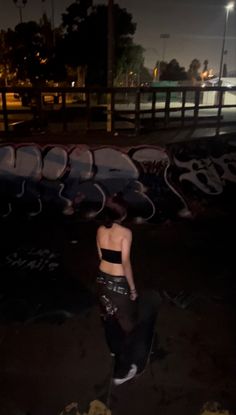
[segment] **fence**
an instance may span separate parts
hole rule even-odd
[[[210,87],[176,86],[174,87],[150,87],[128,88],[78,88],[44,87],[40,88],[28,87],[8,87],[0,88],[0,117],[3,134],[7,135],[14,130],[17,125],[22,125],[26,127],[47,129],[50,123],[62,123],[62,131],[67,131],[71,122],[79,129],[87,130],[96,129],[114,131],[119,128],[133,129],[137,135],[144,128],[150,129],[169,128],[176,126],[183,127],[187,125],[196,126],[206,124],[210,121],[219,128],[224,124],[236,123],[236,87]],[[230,109],[233,115],[230,120],[224,119],[223,112]]]

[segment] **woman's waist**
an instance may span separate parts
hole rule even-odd
[[[117,277],[123,276],[125,275],[124,268],[122,264],[116,264],[101,260],[99,267],[99,270],[113,277],[119,276]]]
[[[129,289],[128,285],[127,280],[123,275],[118,276],[118,275],[113,276],[115,275],[108,274],[104,272],[101,270],[99,270],[98,275],[96,281],[100,287],[103,287],[107,289],[116,293],[121,294],[128,295],[129,293]]]
[[[97,279],[97,283],[99,283],[106,286],[107,287],[111,287],[118,286],[128,288],[128,284],[127,280],[124,275],[112,275],[105,272],[99,269]]]
[[[127,282],[127,280],[125,276],[120,274],[121,275],[116,275],[109,273],[106,272],[99,268],[98,275],[97,279],[98,278],[106,280],[110,280],[117,283],[126,284]]]

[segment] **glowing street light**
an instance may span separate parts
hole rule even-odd
[[[225,22],[224,27],[223,38],[221,54],[220,66],[219,75],[219,82],[218,80],[219,86],[221,85],[221,81],[223,68],[223,63],[225,51],[225,42],[227,30],[228,21],[229,13],[234,10],[235,3],[233,2],[229,2],[225,7]]]
[[[231,11],[233,10],[235,5],[234,2],[230,2],[230,4],[229,2],[227,6],[226,4],[226,10]]]
[[[23,22],[22,13],[22,9],[26,6],[27,2],[27,0],[13,0],[14,3],[19,10],[20,22],[21,23]]]

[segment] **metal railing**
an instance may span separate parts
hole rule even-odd
[[[173,87],[107,88],[78,88],[44,87],[40,88],[26,87],[8,87],[0,88],[0,121],[2,125],[2,130],[5,135],[14,130],[14,126],[20,124],[29,125],[33,128],[42,128],[46,130],[51,122],[62,123],[62,131],[67,131],[70,124],[74,123],[78,129],[88,130],[97,128],[113,132],[117,129],[133,129],[137,134],[144,128],[153,129],[190,126],[198,127],[205,124],[211,119],[217,128],[226,123],[229,124],[236,123],[236,86],[232,87],[210,87],[177,86]],[[235,109],[235,115],[228,121],[223,119],[223,111],[228,109]]]

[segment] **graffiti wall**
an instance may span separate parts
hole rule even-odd
[[[212,210],[220,212],[234,212],[235,207],[236,175],[236,141],[232,140],[227,141],[218,139],[219,140],[199,141],[175,145],[170,148],[169,154],[172,160],[171,165],[170,177],[173,187],[177,188],[181,192],[188,207],[194,216],[206,212],[210,214]]]
[[[114,147],[98,147],[90,148],[84,145],[69,146],[53,145],[42,147],[36,144],[18,145],[7,144],[0,147],[0,214],[3,219],[14,215],[20,215],[34,217],[45,214],[51,214],[76,215],[88,218],[98,217],[102,214],[107,198],[119,193],[126,202],[128,207],[128,213],[135,221],[158,221],[177,216],[182,217],[193,217],[197,212],[196,206],[218,204],[217,199],[221,200],[229,198],[235,190],[236,182],[236,150],[235,143],[230,143],[214,146],[195,144],[174,145],[166,149],[154,146],[143,146],[121,149]]]

